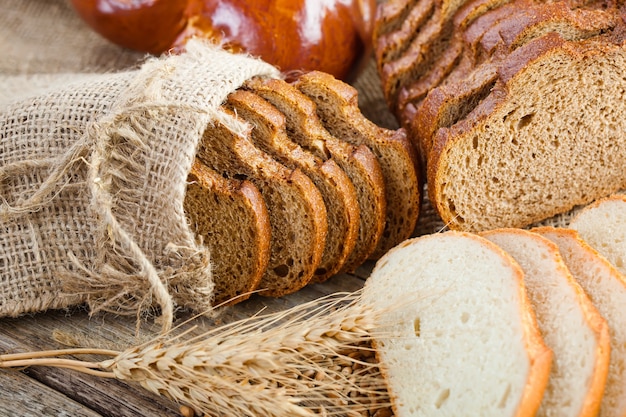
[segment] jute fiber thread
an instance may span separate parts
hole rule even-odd
[[[210,309],[213,289],[208,250],[197,243],[182,209],[188,176],[202,132],[209,127],[219,105],[248,78],[259,75],[277,77],[279,71],[264,62],[242,55],[233,55],[201,42],[192,42],[184,55],[149,59],[137,70],[114,73],[61,76],[70,82],[57,84],[55,89],[11,103],[5,98],[0,110],[0,316],[16,316],[24,313],[88,302],[92,311],[103,310],[139,314],[160,306],[164,327],[172,321],[175,305],[201,311]]]

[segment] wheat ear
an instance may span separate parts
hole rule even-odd
[[[152,341],[121,352],[86,349],[73,349],[35,353],[0,355],[0,367],[17,367],[35,365],[63,366],[79,371],[136,383],[149,390],[207,415],[259,416],[359,415],[375,408],[387,407],[389,400],[385,385],[370,345],[371,338],[380,312],[361,302],[360,292],[335,294],[276,313],[250,318],[215,328],[199,336],[191,337],[180,336]],[[81,353],[101,354],[111,357],[100,362],[87,362],[71,359],[58,359],[60,355]]]

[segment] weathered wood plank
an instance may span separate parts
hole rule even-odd
[[[61,411],[75,416],[73,405],[77,403],[105,417],[167,416],[180,416],[178,406],[161,397],[151,394],[140,387],[123,383],[115,380],[99,378],[64,369],[34,367],[23,371],[33,379],[29,388],[28,377],[24,376],[23,401],[28,402],[28,395],[34,401],[46,402],[46,397],[41,395],[42,384],[68,398],[71,402],[67,409],[41,407],[36,415],[43,417],[59,416]],[[60,312],[51,312],[15,319],[0,319],[0,352],[19,352],[63,348],[53,337],[53,331],[60,331],[82,341],[81,345],[119,350],[144,342],[158,335],[159,326],[145,321],[137,333],[135,318],[105,315],[89,318],[85,311],[77,310],[70,313]],[[249,317],[262,311],[266,313],[283,310],[334,292],[351,292],[361,288],[364,281],[358,275],[337,275],[326,282],[311,285],[294,294],[279,298],[255,296],[235,306],[223,309],[217,321],[224,323]],[[208,330],[214,325],[214,320],[199,317],[182,327],[198,326],[192,333],[199,334]],[[178,321],[188,320],[189,316],[182,314]],[[359,275],[367,275],[367,269],[361,269]],[[0,376],[6,376],[9,372],[0,370]],[[85,360],[98,360],[98,357],[86,357]]]
[[[45,416],[70,417],[100,417],[100,415],[43,384],[17,371],[0,372],[0,416],[40,417]]]

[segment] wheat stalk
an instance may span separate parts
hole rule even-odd
[[[146,389],[206,415],[267,416],[361,415],[373,409],[388,407],[389,398],[370,343],[380,312],[361,302],[360,292],[331,295],[284,311],[246,319],[218,327],[199,336],[189,337],[185,334],[167,339],[161,338],[120,352],[111,350],[75,349],[0,355],[0,368],[32,366],[37,365],[66,367],[77,371],[139,384]],[[99,354],[110,358],[99,362],[59,358],[60,355]]]

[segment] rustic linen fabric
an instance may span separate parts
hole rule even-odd
[[[213,291],[209,252],[196,241],[183,211],[186,182],[201,134],[210,124],[220,103],[246,80],[257,75],[279,77],[277,69],[257,59],[227,53],[214,46],[194,41],[184,55],[148,59],[113,46],[96,37],[76,17],[64,1],[4,0],[0,7],[0,42],[8,46],[0,64],[0,317],[69,306],[87,301],[93,312],[102,309],[135,314],[160,306],[165,324],[171,322],[175,305],[202,311],[210,308]]]

